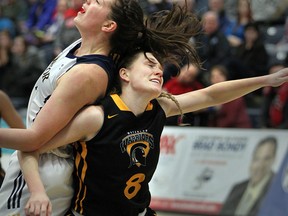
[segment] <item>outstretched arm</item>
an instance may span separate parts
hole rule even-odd
[[[103,119],[103,115],[101,107],[91,106],[85,108],[79,112],[67,126],[61,131],[51,140],[47,143],[40,149],[34,152],[22,152],[18,151],[18,156],[21,168],[29,190],[31,195],[25,207],[25,213],[28,215],[40,215],[50,216],[52,212],[52,206],[47,195],[40,176],[38,169],[38,160],[40,152],[45,152],[64,145],[80,140],[88,140],[95,136],[95,135],[100,129],[102,125]]]
[[[240,97],[256,90],[263,87],[268,86],[277,87],[288,81],[288,68],[285,68],[275,73],[268,75],[256,77],[243,79],[228,81],[223,82],[212,85],[206,88],[175,96],[175,97],[179,103],[183,113],[193,112],[194,111],[216,105],[225,103]],[[163,98],[159,99],[159,101],[166,113],[167,117],[180,114],[178,107],[170,100]]]

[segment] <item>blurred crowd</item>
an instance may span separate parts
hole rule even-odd
[[[201,32],[190,40],[195,46],[203,64],[202,68],[193,67],[193,63],[188,64],[184,58],[180,70],[172,65],[165,65],[164,72],[164,90],[174,94],[179,94],[189,91],[197,90],[222,81],[263,75],[271,73],[288,66],[288,0],[187,0],[189,10],[196,14],[202,25]],[[54,58],[68,45],[80,37],[79,33],[74,25],[73,20],[82,6],[84,0],[0,0],[0,88],[8,94],[17,109],[27,106],[30,93],[36,80]],[[186,114],[183,119],[179,117],[168,118],[167,125],[174,125],[185,124],[193,126],[210,127],[255,128],[275,128],[288,129],[288,83],[278,88],[265,88],[226,104],[192,113]],[[186,0],[138,0],[147,16],[160,10],[169,10],[175,1],[184,5]]]

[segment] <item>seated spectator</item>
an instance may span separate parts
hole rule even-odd
[[[231,47],[236,47],[240,45],[244,40],[244,28],[248,23],[252,22],[252,14],[251,10],[250,1],[248,0],[238,0],[237,3],[237,9],[236,18],[234,21],[230,21],[230,25],[225,28],[224,31],[225,35],[226,35]]]
[[[263,25],[267,24],[272,25],[270,24],[283,23],[285,22],[285,16],[287,15],[288,1],[284,0],[251,0],[251,7],[253,16],[253,20],[258,23]]]
[[[43,62],[44,62],[38,54],[38,48],[34,46],[27,44],[27,43],[23,36],[17,36],[14,40],[13,45],[11,49],[11,65],[7,68],[7,72],[3,78],[3,90],[12,98],[19,102],[19,106],[26,107],[29,99],[30,94],[36,81],[40,75],[47,65],[44,65]]]
[[[11,36],[15,37],[16,35],[21,34],[26,21],[28,17],[29,8],[28,7],[28,1],[24,0],[1,0],[0,7],[0,13],[2,13],[2,16],[9,19],[13,22],[14,27],[12,28],[15,28],[15,32],[10,32]],[[1,14],[0,16],[1,18]],[[1,26],[0,28],[1,30]]]
[[[201,82],[205,85],[209,85],[209,80],[207,71],[208,71],[215,65],[221,64],[223,65],[227,64],[230,60],[231,52],[231,48],[227,39],[223,32],[221,31],[218,17],[217,12],[209,11],[204,14],[202,18],[203,30],[203,34],[202,34],[195,38],[195,42],[198,46],[197,45],[197,50],[200,58],[203,63],[203,68],[208,70],[201,73]]]
[[[261,107],[262,107],[261,118],[262,127],[265,128],[272,128],[287,129],[288,127],[288,84],[284,83],[282,86],[275,88],[271,87],[267,87],[263,88],[263,103]],[[280,69],[284,68],[284,65],[280,62],[276,62],[270,66],[269,70],[269,74],[270,74],[274,73]]]
[[[257,24],[255,23],[250,23],[245,26],[244,33],[244,42],[240,46],[236,47],[235,52],[233,57],[227,66],[229,71],[231,71],[231,79],[238,79],[251,77],[260,76],[268,74],[267,68],[270,58],[264,44],[261,33]],[[261,89],[254,92],[246,95],[245,98],[248,107],[258,107],[261,102]]]
[[[247,109],[244,98],[241,97],[239,98],[224,104],[217,106],[211,108],[209,114],[209,126],[212,127],[239,128],[252,128],[252,123],[248,114]],[[227,70],[224,66],[219,65],[213,67],[210,72],[210,78],[211,84],[214,84],[228,80],[229,74]]]
[[[58,36],[61,29],[65,20],[65,14],[68,9],[69,4],[68,0],[58,0],[56,9],[53,17],[53,21],[51,25],[50,25],[39,39],[41,44],[41,50],[40,50],[43,54],[46,64],[47,65],[56,57],[54,54],[54,49],[53,44]],[[73,18],[75,17],[73,13]]]
[[[249,23],[245,26],[244,33],[244,43],[237,47],[236,51],[235,56],[239,61],[239,65],[240,63],[248,73],[246,77],[251,77],[265,75],[267,74],[267,68],[269,60],[269,56],[266,50],[264,42],[261,33],[257,24],[255,23]]]
[[[35,45],[41,45],[41,38],[44,36],[47,29],[53,22],[53,18],[57,4],[57,0],[29,0],[30,5],[29,6],[30,9],[28,18],[26,22],[26,29],[24,29],[24,33],[26,34],[26,39],[30,41],[28,42]]]
[[[13,20],[7,17],[3,16],[3,12],[2,11],[3,9],[4,8],[0,7],[0,31],[8,31],[11,37],[14,37],[16,34],[16,28],[15,24]]]
[[[193,91],[204,88],[204,87],[197,79],[198,76],[200,71],[197,67],[191,64],[188,66],[186,63],[181,69],[179,75],[170,79],[164,84],[163,89],[164,90],[172,94],[177,95],[188,92]],[[167,118],[166,125],[178,125],[185,124],[193,126],[207,126],[207,122],[206,118],[207,114],[204,109],[203,111],[199,111],[191,113],[188,113],[184,115],[183,119],[180,119],[180,116],[175,116]]]
[[[211,11],[215,12],[217,14],[219,21],[218,19],[219,24],[219,28],[223,33],[225,28],[230,25],[230,20],[226,14],[226,4],[227,0],[205,0],[206,2],[206,3],[202,0],[201,1],[197,1],[196,5],[196,9],[198,4],[201,5],[202,3],[202,8],[200,8],[199,15],[200,17],[204,17],[203,16],[206,12]],[[203,5],[205,4],[205,6]],[[199,7],[198,8],[199,10]]]
[[[70,5],[64,13],[64,20],[57,33],[56,38],[54,41],[53,46],[53,53],[54,57],[55,57],[67,46],[81,37],[79,32],[74,24],[74,19],[80,10],[82,6],[83,1],[81,0],[72,0]]]

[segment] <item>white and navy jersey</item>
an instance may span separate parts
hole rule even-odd
[[[30,127],[36,117],[36,116],[41,109],[49,98],[55,89],[57,84],[57,80],[69,70],[69,69],[78,64],[96,64],[103,68],[106,72],[108,76],[109,81],[108,86],[109,87],[115,72],[114,67],[113,60],[109,57],[103,55],[95,54],[81,56],[79,57],[74,55],[74,52],[79,48],[81,43],[81,39],[79,39],[64,50],[54,59],[42,74],[37,81],[32,91],[29,101],[26,121],[27,127]]]
[[[28,107],[27,116],[27,127],[30,127],[37,115],[55,89],[58,79],[76,64],[96,64],[103,68],[107,73],[110,83],[114,73],[114,65],[112,61],[109,57],[101,55],[87,55],[78,57],[73,54],[79,47],[81,43],[80,39],[71,45],[56,57],[52,63],[47,68],[38,80],[33,88]],[[53,153],[41,154],[39,160],[39,170],[41,178],[45,187],[46,192],[49,197],[53,207],[52,216],[63,216],[69,208],[74,189],[72,182],[73,162],[72,158],[63,158],[68,148],[67,148],[62,152],[57,151],[57,154]],[[4,180],[0,192],[0,215],[12,215],[23,216],[25,215],[24,208],[30,196],[30,194],[22,173],[17,156],[16,150],[11,156]]]
[[[136,216],[149,206],[151,196],[149,190],[148,184],[153,175],[157,165],[160,151],[159,146],[161,134],[166,120],[165,114],[157,100],[153,100],[147,107],[145,112],[139,116],[136,116],[131,112],[118,95],[114,94],[101,101],[105,116],[102,128],[94,138],[86,142],[79,142],[75,145],[74,154],[75,152],[74,188],[75,192],[72,202],[72,209],[82,215],[89,216],[95,215],[100,216],[114,215],[112,216]]]

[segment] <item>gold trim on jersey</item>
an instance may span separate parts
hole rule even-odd
[[[115,103],[121,111],[130,111],[130,110],[120,97],[118,94],[112,94],[111,97]],[[147,111],[151,111],[153,109],[153,105],[151,102],[147,105],[146,110]]]
[[[87,188],[86,187],[83,183],[85,179],[87,170],[87,163],[86,159],[87,155],[87,147],[86,142],[78,142],[78,145],[81,145],[82,151],[80,155],[77,151],[77,154],[75,160],[76,169],[78,170],[81,169],[81,176],[78,175],[78,178],[80,178],[79,183],[79,190],[77,194],[77,198],[75,202],[75,209],[80,209],[80,211],[77,211],[81,214],[83,214],[83,202],[86,197],[87,192]],[[81,160],[83,165],[81,166],[80,167],[81,162]],[[80,196],[82,196],[82,198],[80,201]],[[79,148],[78,146],[77,148]]]

